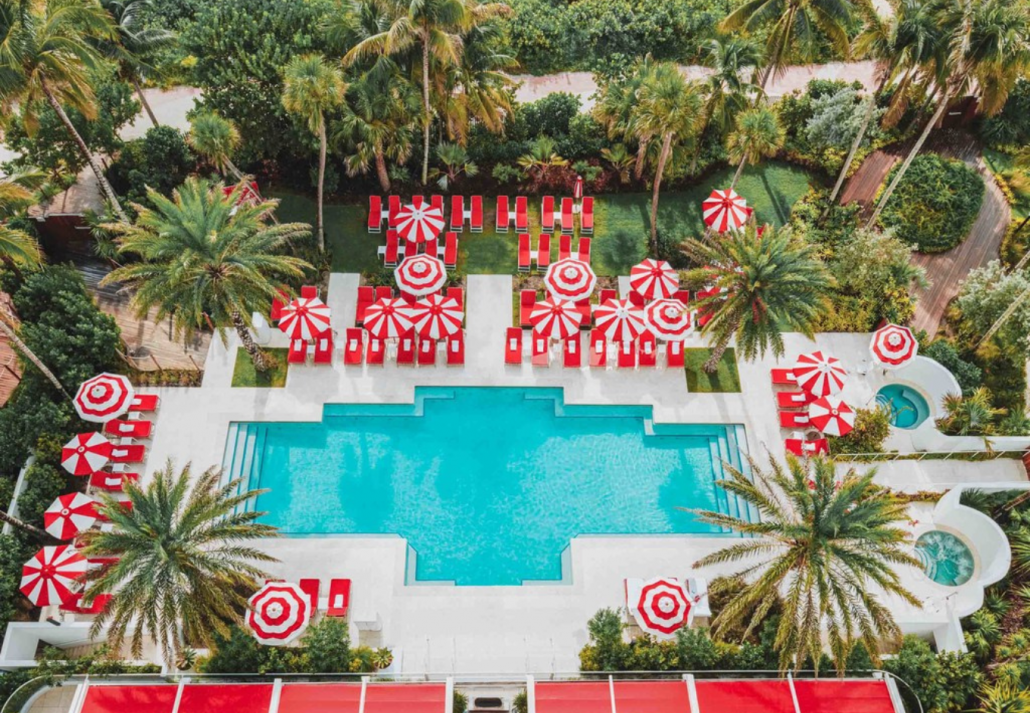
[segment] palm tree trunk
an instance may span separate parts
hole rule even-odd
[[[853,142],[838,177],[822,217],[826,216],[835,201],[857,152],[863,140],[875,112],[876,104],[876,97],[882,90],[887,80],[886,72],[874,93],[868,99],[868,103],[862,125]]]
[[[638,149],[635,162],[634,170],[634,174],[637,180],[640,180],[643,174],[644,167],[649,140],[645,139],[640,139],[638,145]]]
[[[728,347],[728,342],[720,342],[713,348],[712,353],[708,360],[702,365],[705,372],[710,374],[716,372],[722,357]]]
[[[422,71],[423,93],[424,112],[423,123],[424,150],[422,172],[422,184],[425,185],[428,179],[428,171],[429,151],[431,120],[432,119],[429,91],[429,54],[428,37],[424,36],[422,44]]]
[[[737,168],[733,178],[729,187],[730,190],[734,190],[737,183],[741,175],[746,164],[747,159],[745,155],[741,160]]]
[[[265,372],[270,368],[266,357],[255,342],[242,316],[238,311],[234,311],[231,316],[232,322],[243,347],[250,356],[256,372]]]
[[[657,233],[657,216],[660,187],[665,166],[671,151],[673,134],[670,132],[665,134],[656,172],[654,180],[653,189],[651,211],[651,232],[652,254],[656,257],[658,256]]]
[[[50,536],[47,532],[5,512],[0,511],[0,521],[9,524],[13,527],[24,531],[44,541],[52,540]]]
[[[385,158],[381,150],[377,150],[375,153],[375,161],[377,174],[381,188],[384,193],[388,193],[391,189],[391,184],[386,164]]]
[[[769,82],[775,73],[781,58],[788,45],[789,33],[785,31],[782,34],[782,39],[775,52],[770,58],[760,85],[761,91],[763,95],[767,94],[767,87]],[[791,10],[787,22],[783,23],[785,27],[792,27],[796,10]]]
[[[147,99],[140,84],[137,76],[133,72],[131,79],[142,106],[148,115],[154,127],[161,126]]]
[[[130,222],[115,193],[104,175],[99,163],[82,138],[57,100],[45,79],[41,77],[41,86],[50,104],[74,139],[80,150],[87,159],[106,197],[118,215],[121,221],[126,223]]]
[[[873,226],[902,178],[905,174],[913,160],[920,151],[927,138],[944,113],[950,101],[952,91],[950,83],[944,91],[937,109],[932,117],[926,124],[922,133],[909,153],[892,181],[884,192],[872,215],[864,226],[868,229]]]
[[[319,170],[317,192],[317,199],[318,203],[317,208],[316,224],[318,247],[320,252],[324,252],[325,248],[325,243],[323,217],[324,185],[324,178],[326,162],[327,146],[327,141],[324,118],[323,116],[319,129],[319,138],[320,142],[319,157]]]
[[[689,171],[689,175],[695,175],[700,153],[703,145],[703,140],[704,134],[710,124],[713,117],[715,108],[714,99],[709,101],[704,114],[704,121],[697,135],[695,146]],[[715,90],[713,89],[713,95]]]
[[[235,177],[237,181],[241,181],[244,179],[244,175],[236,165],[227,157],[225,160],[226,166]]]
[[[0,321],[0,329],[10,340],[14,347],[34,365],[54,386],[61,394],[71,402],[72,398],[54,374],[24,342],[22,341],[13,328],[8,322],[11,316],[5,313]]]

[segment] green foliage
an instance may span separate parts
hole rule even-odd
[[[143,138],[127,142],[121,152],[118,159],[109,172],[109,178],[116,189],[134,203],[146,203],[146,189],[151,188],[168,197],[174,188],[181,184],[195,167],[196,159],[179,130],[169,126],[157,126],[149,129]]]
[[[920,252],[929,253],[942,252],[958,245],[966,236],[980,208],[985,190],[983,180],[979,174],[961,161],[945,159],[934,153],[923,153],[914,159],[880,216],[880,222],[885,227],[893,227],[899,239],[906,243],[915,245]],[[896,166],[888,175],[885,185],[890,183],[900,166]]]
[[[978,343],[988,330],[1030,287],[1030,279],[1025,272],[1007,271],[999,261],[991,261],[988,265],[972,270],[964,281],[955,304],[958,312],[958,328],[963,341],[971,345]],[[1030,355],[1030,300],[1023,299],[991,340],[1009,355]]]
[[[67,474],[64,470],[49,464],[37,462],[28,468],[25,474],[24,489],[18,499],[18,514],[21,519],[27,522],[38,526],[43,520],[43,513],[52,504],[55,499],[70,489],[71,483]]]
[[[28,602],[19,592],[22,565],[32,554],[32,546],[24,544],[17,536],[0,534],[0,622],[6,629],[6,623],[15,618],[27,607]],[[7,675],[0,676],[0,699],[4,699],[13,691],[5,689]]]
[[[528,694],[526,690],[522,690],[512,699],[511,706],[511,713],[528,713]]]
[[[1022,78],[1016,82],[1001,112],[994,116],[985,118],[979,126],[980,137],[988,144],[994,146],[1023,146],[1030,145],[1030,79]]]
[[[249,631],[239,626],[231,626],[228,632],[214,636],[214,651],[211,656],[198,662],[198,671],[209,674],[244,673],[370,673],[375,669],[373,662],[381,654],[366,647],[350,648],[346,621],[337,618],[323,617],[309,628],[300,641],[301,646],[284,649],[259,644]]]
[[[308,660],[307,672],[316,673],[345,673],[350,671],[351,659],[349,632],[347,622],[337,617],[323,617],[318,623],[310,627],[303,637],[303,643]]]
[[[995,432],[996,420],[1006,413],[1005,409],[994,406],[991,392],[988,388],[981,386],[972,391],[968,396],[950,394],[944,397],[945,414],[936,420],[937,428],[946,434],[962,436],[977,435],[989,436]]]
[[[964,395],[968,395],[982,383],[982,370],[973,363],[962,358],[953,344],[945,339],[938,339],[922,350],[923,355],[935,360],[951,372],[959,383]]]
[[[883,668],[906,682],[915,692],[925,713],[948,713],[968,709],[968,703],[980,685],[982,675],[973,654],[934,653],[927,642],[913,635],[905,637],[897,655],[883,662]],[[911,691],[905,686],[900,686],[899,690],[911,710],[919,709]]]
[[[833,449],[835,454],[862,454],[882,452],[884,442],[890,434],[890,416],[889,411],[883,408],[863,409],[856,409],[856,417],[854,429],[843,437],[835,439]]]
[[[453,690],[452,713],[466,713],[468,709],[468,700],[467,696],[459,691]]]

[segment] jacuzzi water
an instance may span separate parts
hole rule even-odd
[[[921,535],[916,541],[915,552],[929,578],[935,582],[947,586],[959,586],[968,582],[974,573],[975,562],[972,552],[962,539],[951,533],[940,530],[931,530]]]
[[[891,424],[901,429],[914,429],[926,420],[929,416],[929,407],[923,396],[910,387],[900,384],[891,384],[881,388],[878,392],[876,397],[877,403],[889,410]]]

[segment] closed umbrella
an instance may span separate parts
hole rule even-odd
[[[809,420],[812,425],[824,434],[835,436],[841,436],[845,435],[853,430],[856,417],[855,411],[837,396],[825,396],[815,401],[809,405]]]
[[[674,579],[660,577],[646,581],[641,588],[639,597],[633,606],[632,612],[640,628],[649,633],[663,638],[672,636],[678,629],[690,622],[692,610],[692,603],[682,583]]]
[[[563,300],[579,301],[589,298],[596,286],[597,278],[591,267],[586,263],[574,258],[568,258],[554,262],[550,265],[544,277],[545,286],[549,295],[555,298]]]
[[[126,376],[104,372],[81,383],[74,400],[74,404],[79,417],[89,422],[102,423],[124,414],[130,407],[134,398],[134,389]]]
[[[330,329],[330,309],[320,298],[296,298],[283,307],[278,325],[280,329],[292,339],[299,339],[309,341],[323,334]]]
[[[573,303],[549,298],[537,302],[530,315],[530,321],[535,333],[548,338],[558,340],[566,339],[577,332],[582,321],[582,314]]]
[[[874,332],[870,346],[871,353],[875,361],[887,369],[895,369],[905,366],[918,354],[918,343],[914,336],[909,328],[893,324],[889,324]]]
[[[432,207],[430,203],[423,202],[419,205],[408,204],[404,206],[398,211],[396,216],[397,226],[396,230],[403,239],[413,241],[417,243],[424,243],[437,237],[440,233],[444,225],[443,213],[441,209]]]
[[[419,337],[429,339],[439,340],[450,336],[460,331],[462,327],[463,312],[456,299],[436,294],[431,294],[420,300],[410,307],[410,313]]]
[[[838,393],[842,390],[847,372],[841,365],[838,359],[821,351],[817,351],[799,356],[793,367],[792,371],[799,386],[809,393],[818,396],[825,396]]]
[[[577,175],[575,180],[573,192],[573,196],[574,200],[578,202],[583,198],[584,190],[584,184],[582,176]]]
[[[87,560],[70,545],[42,547],[23,567],[20,589],[36,607],[67,603],[81,586],[80,578],[87,570]]]
[[[745,200],[731,189],[715,190],[702,204],[702,214],[705,224],[714,231],[721,233],[738,229],[745,223],[749,215]]]
[[[679,288],[679,275],[667,261],[648,258],[632,268],[630,272],[630,285],[632,290],[642,296],[645,300],[662,299],[672,297]]]
[[[404,300],[399,298],[387,298],[375,302],[366,308],[363,325],[372,337],[379,339],[397,338],[413,328],[410,305]]]
[[[97,521],[96,501],[83,493],[75,492],[58,497],[44,513],[44,525],[47,532],[60,540],[68,540],[90,528]]]
[[[646,328],[643,311],[636,307],[627,299],[618,300],[610,299],[595,307],[593,311],[596,328],[606,339],[618,342],[631,341],[641,334]]]
[[[395,270],[395,280],[401,290],[408,294],[416,296],[424,296],[441,290],[446,282],[446,269],[444,263],[437,258],[423,254],[405,258]]]
[[[80,433],[74,437],[62,448],[61,459],[62,465],[69,473],[79,476],[86,476],[98,471],[106,465],[111,455],[113,447],[110,441],[98,432]]]
[[[268,582],[248,599],[248,609],[245,620],[258,642],[273,646],[284,646],[299,637],[305,630],[311,615],[309,598],[297,584],[284,582]]]
[[[686,306],[678,300],[668,299],[663,299],[653,302],[645,308],[646,321],[651,330],[657,337],[667,341],[683,341],[689,333],[691,326],[690,312]]]

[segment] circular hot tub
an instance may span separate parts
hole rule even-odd
[[[915,544],[915,554],[923,566],[925,574],[936,583],[946,586],[957,587],[969,581],[974,573],[975,560],[969,546],[960,538],[952,533],[941,530],[931,530],[920,535]]]
[[[925,421],[930,415],[929,405],[924,397],[918,392],[910,387],[900,384],[891,384],[881,388],[877,393],[876,400],[879,405],[887,409],[890,415],[890,421],[893,426],[903,429],[914,429]]]

